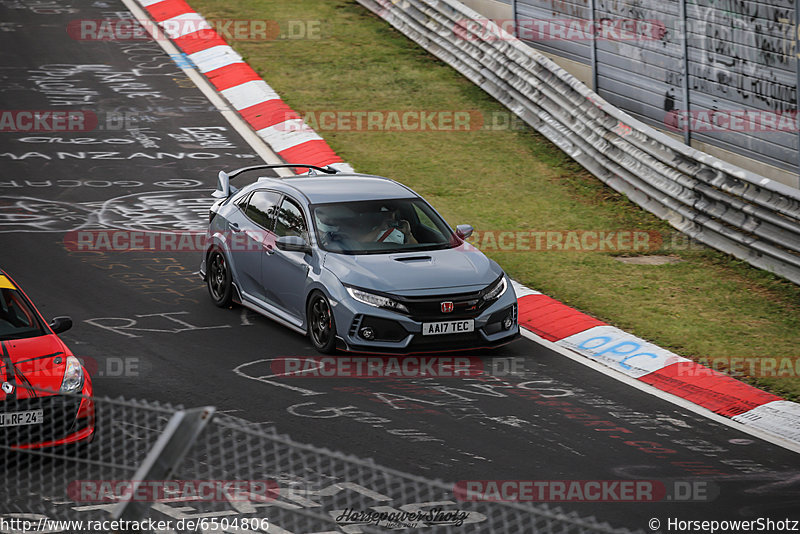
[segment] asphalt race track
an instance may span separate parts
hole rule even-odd
[[[195,251],[79,251],[69,238],[77,228],[165,232],[203,229],[217,172],[263,162],[177,66],[154,41],[78,41],[66,31],[71,20],[130,17],[121,1],[27,2],[0,1],[0,97],[2,110],[85,110],[89,132],[10,132],[6,127],[0,136],[0,266],[19,282],[46,317],[70,314],[76,326],[61,336],[77,355],[98,361],[94,385],[96,395],[144,399],[190,406],[214,405],[222,411],[277,430],[299,441],[348,453],[405,472],[445,481],[511,479],[560,480],[653,480],[705,489],[705,497],[649,503],[570,503],[564,507],[620,527],[647,530],[648,519],[721,520],[757,518],[800,519],[800,462],[797,454],[691,412],[626,385],[525,339],[491,353],[474,353],[491,372],[476,378],[367,379],[270,378],[273,358],[317,355],[304,337],[242,308],[214,308],[197,273],[201,256]],[[367,423],[363,418],[379,417],[389,422]]]

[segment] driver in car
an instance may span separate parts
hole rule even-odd
[[[383,221],[362,237],[362,241],[367,242],[374,242],[404,244],[414,244],[418,243],[411,231],[410,225],[408,221],[400,218],[399,209],[390,210],[386,208],[382,208],[382,212],[384,216]]]

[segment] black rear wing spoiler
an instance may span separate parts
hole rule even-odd
[[[327,174],[337,174],[339,171],[331,166],[321,167],[313,165],[303,164],[266,164],[262,165],[258,165],[241,168],[230,172],[220,171],[218,175],[218,181],[216,190],[211,194],[215,198],[227,198],[238,190],[230,185],[230,180],[246,172],[265,169],[284,168],[309,168],[309,174],[316,174],[312,171],[318,171]]]

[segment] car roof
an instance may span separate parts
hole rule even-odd
[[[272,178],[262,178],[248,189],[268,186],[288,193],[293,190],[306,198],[310,204],[317,204],[339,202],[375,200],[417,198],[417,194],[405,186],[390,179],[378,176],[355,174],[337,174],[333,175],[302,176],[291,178],[276,179]]]

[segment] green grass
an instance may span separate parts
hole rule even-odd
[[[694,247],[688,250],[668,250],[684,262],[657,266],[621,264],[610,252],[488,252],[517,280],[596,317],[682,355],[695,359],[715,357],[797,357],[800,326],[800,287],[710,249]],[[632,229],[654,231],[677,237],[670,227],[601,183],[536,132],[528,128],[520,130],[457,132],[376,132],[320,131],[334,150],[357,170],[397,178],[424,196],[452,223],[470,223],[479,230],[578,229],[599,230]],[[299,111],[326,110],[476,110],[488,115],[507,111],[491,97],[352,0],[191,0],[191,4],[208,18],[263,19],[283,21],[320,21],[323,39],[231,43],[291,107]],[[744,379],[792,400],[800,397],[800,377]]]

